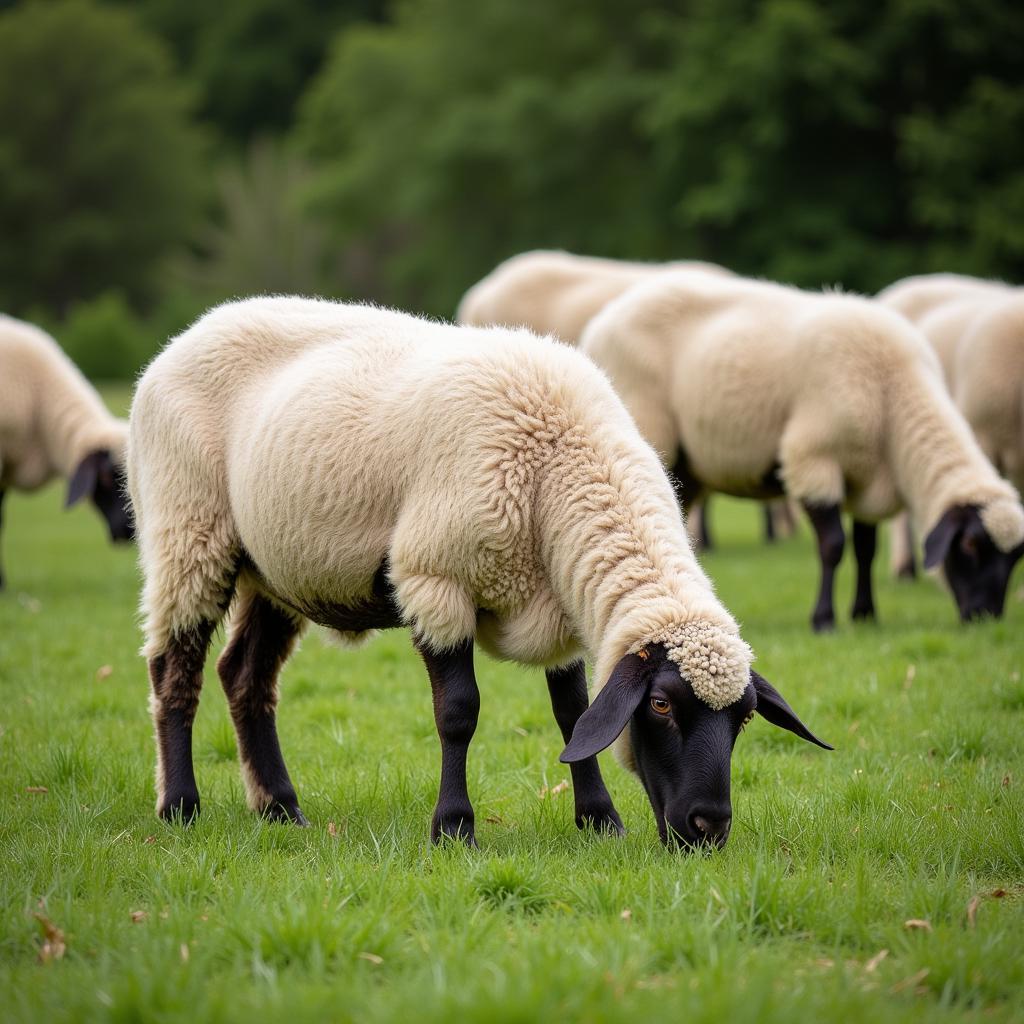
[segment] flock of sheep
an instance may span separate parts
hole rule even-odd
[[[816,630],[834,626],[833,577],[846,543],[841,511],[850,512],[858,576],[853,617],[874,616],[871,571],[878,522],[905,513],[895,546],[899,571],[912,572],[911,527],[923,540],[925,568],[941,567],[962,619],[1002,614],[1012,568],[1024,551],[1024,295],[1019,288],[945,274],[907,279],[872,299],[744,279],[707,263],[645,265],[537,251],[510,259],[466,294],[453,327],[378,307],[269,296],[217,306],[169,344],[139,379],[128,424],[115,420],[51,338],[26,323],[0,318],[0,488],[34,489],[58,474],[69,479],[68,504],[89,496],[107,519],[113,540],[137,536],[145,583],[142,601],[157,747],[157,812],[187,821],[200,810],[191,736],[211,636],[230,610],[229,640],[217,664],[233,718],[249,805],[268,817],[305,824],[279,745],[275,723],[278,673],[309,620],[353,642],[375,630],[409,625],[430,679],[442,754],[440,790],[430,833],[475,842],[465,763],[480,709],[472,658],[475,642],[497,657],[543,668],[573,779],[577,825],[623,831],[595,756],[610,745],[646,788],[663,841],[688,847],[725,844],[731,825],[730,759],[738,733],[754,714],[823,747],[773,686],[750,667],[754,656],[698,563],[682,516],[713,491],[766,501],[783,495],[804,508],[817,536],[822,578],[811,621]],[[598,692],[589,707],[584,659],[591,659]]]

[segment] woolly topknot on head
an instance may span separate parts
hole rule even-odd
[[[738,701],[749,683],[752,652],[748,645],[738,636],[706,621],[692,621],[684,624],[670,626],[646,642],[660,642],[666,647],[669,659],[677,663],[681,673],[690,684],[695,695],[715,710],[720,710]]]
[[[1004,552],[1008,552],[1024,541],[1024,510],[1019,501],[1008,497],[999,497],[980,508],[980,515],[983,525],[997,547]]]

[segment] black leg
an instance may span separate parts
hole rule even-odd
[[[853,544],[857,567],[856,593],[852,609],[852,618],[857,619],[875,619],[875,611],[872,584],[872,564],[875,556],[877,544],[877,526],[859,521],[855,519],[853,523]]]
[[[701,550],[706,551],[714,550],[714,543],[710,529],[709,521],[710,495],[705,493],[703,500],[698,507],[697,512],[700,516],[700,538]]]
[[[579,828],[589,827],[622,835],[625,831],[620,817],[615,809],[602,777],[597,757],[592,757],[570,764],[575,800],[575,821]],[[570,741],[576,722],[589,705],[584,662],[580,660],[562,668],[545,670],[554,716],[566,743]]]
[[[0,536],[2,536],[3,510],[3,502],[6,492],[0,488]],[[5,582],[2,565],[2,559],[0,559],[0,590],[4,590]],[[0,550],[0,554],[2,554],[2,550]]]
[[[764,538],[767,543],[774,543],[777,539],[772,505],[767,503],[762,504],[764,528]]]
[[[461,839],[471,846],[476,846],[473,811],[467,790],[466,765],[469,746],[476,729],[479,712],[479,694],[473,668],[473,641],[469,639],[453,649],[438,654],[418,640],[415,644],[425,663],[431,682],[435,720],[441,743],[442,761],[438,801],[434,813],[431,828],[431,840],[437,844],[444,837]]]
[[[152,707],[158,751],[158,812],[161,817],[190,820],[199,813],[200,804],[192,760],[192,727],[201,691],[203,666],[215,623],[202,621],[188,631],[174,634],[164,652],[149,659],[149,670],[152,687]]]
[[[218,661],[217,667],[230,708],[236,731],[242,771],[250,807],[269,818],[304,826],[308,824],[299,807],[296,794],[281,753],[276,726],[277,678],[281,667],[291,651],[301,627],[301,620],[283,611],[261,596],[250,592],[239,598],[241,603],[234,618],[231,639]]]
[[[838,505],[821,506],[805,504],[805,508],[817,536],[821,573],[820,589],[811,620],[814,631],[818,632],[833,629],[835,622],[833,596],[834,574],[843,554],[845,538]]]

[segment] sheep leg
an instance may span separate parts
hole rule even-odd
[[[605,785],[596,756],[570,764],[575,801],[575,821],[578,828],[592,827],[596,830],[623,835],[625,830]],[[546,677],[554,716],[566,744],[570,740],[577,721],[589,705],[584,662],[580,660],[564,667],[546,670]]]
[[[774,543],[777,538],[773,505],[769,503],[762,503],[762,508],[764,528],[764,538],[766,543]]]
[[[187,822],[199,814],[200,803],[192,759],[192,728],[203,680],[202,671],[215,623],[208,620],[202,620],[190,628],[172,633],[163,651],[149,659],[149,671],[152,687],[151,705],[155,727],[158,756],[157,781],[159,815],[165,819],[178,818]]]
[[[229,705],[236,733],[243,778],[249,807],[271,820],[295,822],[299,826],[309,825],[299,807],[296,794],[282,756],[276,727],[277,681],[281,667],[291,652],[303,625],[302,620],[280,608],[256,592],[248,590],[239,599],[239,606],[233,618],[231,637],[217,663],[217,668]]]
[[[851,614],[853,619],[876,619],[871,575],[877,544],[877,526],[859,521],[855,519],[853,523],[853,544],[857,567],[856,592]]]
[[[816,505],[805,502],[805,509],[816,533],[821,570],[821,578],[818,598],[810,620],[815,633],[834,629],[835,621],[833,600],[834,576],[842,556],[845,544],[845,537],[838,505]]]
[[[468,794],[466,772],[468,748],[476,729],[479,711],[479,693],[473,669],[473,641],[469,640],[440,653],[434,651],[424,642],[416,639],[416,646],[425,663],[431,684],[435,720],[441,743],[442,761],[438,801],[432,819],[431,840],[438,844],[445,837],[462,840],[471,846],[477,846],[474,831],[474,813]]]

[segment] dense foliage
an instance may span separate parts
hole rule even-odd
[[[230,294],[279,289],[368,298],[448,316],[462,291],[504,256],[545,245],[630,258],[698,257],[810,287],[836,283],[869,292],[908,272],[949,269],[1021,280],[1024,265],[1024,8],[991,0],[895,0],[881,9],[849,0],[637,0],[465,0],[229,1],[212,10],[199,0],[22,0],[0,12],[0,217],[5,228],[0,303],[8,312],[63,318],[76,303],[118,292],[151,337]]]

